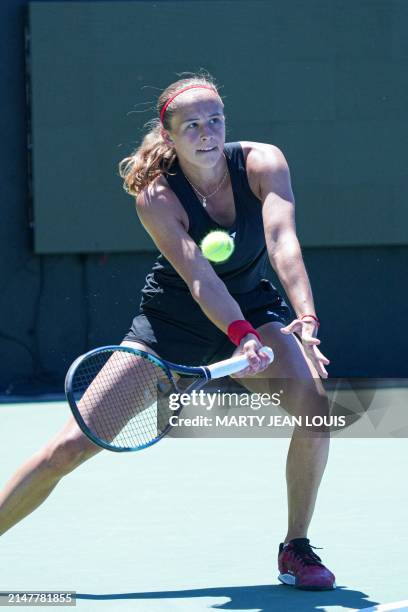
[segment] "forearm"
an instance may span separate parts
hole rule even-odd
[[[296,241],[279,249],[276,254],[271,260],[271,264],[275,270],[297,316],[300,317],[306,314],[316,314],[312,292],[307,272],[304,263],[299,243]]]
[[[219,278],[216,282],[212,281],[204,282],[196,281],[190,289],[192,295],[208,318],[222,331],[226,334],[229,324],[233,321],[245,318],[238,304],[228,291],[224,283]]]

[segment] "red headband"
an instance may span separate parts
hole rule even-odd
[[[203,88],[211,90],[217,93],[216,89],[214,87],[205,85],[190,85],[183,88],[176,92],[173,96],[169,98],[162,108],[161,112],[160,113],[160,120],[163,124],[163,118],[166,111],[171,102],[179,95],[184,92],[190,89],[197,88]]]

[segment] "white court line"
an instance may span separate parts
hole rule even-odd
[[[408,611],[408,600],[404,600],[404,601],[389,603],[362,609],[360,609],[360,612],[391,612],[395,610],[404,610]]]

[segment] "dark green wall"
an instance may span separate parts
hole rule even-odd
[[[35,226],[35,246],[37,253],[92,252],[130,252],[154,248],[135,218],[131,199],[121,192],[116,172],[117,162],[129,152],[140,139],[144,122],[153,116],[150,109],[158,91],[174,79],[176,73],[205,67],[217,77],[225,100],[229,140],[249,140],[274,143],[281,147],[290,162],[298,205],[298,230],[303,246],[406,245],[408,217],[405,152],[408,139],[407,42],[408,3],[391,1],[265,0],[206,0],[191,2],[35,2],[30,4],[30,28]]]
[[[152,262],[153,253],[74,254],[36,254],[29,219],[26,136],[29,124],[25,101],[24,54],[24,22],[28,4],[23,0],[4,0],[0,4],[0,86],[2,111],[0,115],[1,211],[0,242],[0,392],[61,390],[65,371],[74,356],[93,346],[120,341],[137,309],[142,281]],[[373,208],[386,201],[377,222],[377,232],[392,222],[406,238],[405,216],[389,204],[389,192],[403,195],[407,187],[391,180],[393,171],[401,176],[406,157],[399,149],[404,142],[403,120],[406,107],[406,63],[408,52],[406,1],[362,2],[272,2],[278,12],[273,40],[278,55],[290,54],[289,60],[297,61],[296,49],[301,48],[308,62],[337,36],[335,66],[346,60],[353,69],[363,60],[372,66],[364,88],[349,89],[347,100],[335,98],[343,110],[344,135],[337,136],[349,142],[348,157],[342,161],[343,179],[334,191],[345,190],[344,201],[351,197],[348,169],[354,177],[365,158],[362,180],[366,190],[352,189],[354,213],[363,216],[369,192]],[[365,243],[359,246],[325,247],[305,247],[304,254],[322,323],[321,334],[324,348],[331,360],[331,376],[408,377],[405,343],[406,338],[408,246],[381,245],[364,234]],[[298,204],[298,215],[307,214],[305,206],[326,205],[325,181],[329,182],[338,144],[321,130],[323,125],[331,126],[324,97],[312,113],[307,79],[301,89],[306,116],[290,122],[281,99],[283,90],[265,76],[261,84],[276,89],[271,105],[258,96],[259,115],[249,116],[236,134],[232,127],[249,101],[254,82],[250,80],[248,68],[258,57],[242,38],[239,43],[249,54],[246,64],[232,73],[233,80],[243,85],[238,97],[223,90],[229,111],[232,138],[254,138],[262,132],[258,120],[271,112],[272,140],[284,149],[291,163]],[[110,168],[100,175],[113,183],[112,197],[117,207],[132,207],[131,199],[121,194],[120,180],[114,177],[116,159],[138,139],[137,114],[126,115],[138,102],[152,99],[153,89],[141,90],[143,84],[162,88],[173,75],[158,65],[157,79],[142,71],[143,80],[135,84],[129,77],[115,98],[123,101],[118,120],[103,99],[97,101],[108,122],[123,122],[117,134],[112,130],[111,142],[122,145],[120,152],[104,152],[104,141],[98,145]],[[173,36],[167,47],[185,69],[192,69],[181,38]],[[332,218],[344,221],[347,211],[332,208],[330,198],[324,223],[324,237],[336,230]],[[312,36],[306,24],[318,22],[321,8],[325,14],[336,15],[329,33],[323,27]],[[50,178],[63,149],[62,145],[47,158]],[[57,204],[69,195],[69,183],[53,199]],[[204,51],[202,65],[213,71],[222,83],[215,63],[206,65]],[[307,187],[316,195],[315,184],[322,190],[319,199],[309,197]],[[208,8],[201,18],[216,19]],[[138,230],[133,212],[131,216],[132,232]],[[391,67],[397,74],[397,80],[390,84]],[[111,38],[115,38],[116,21],[112,21]],[[233,53],[233,48],[226,44],[222,53]],[[375,167],[377,180],[368,172],[371,166]],[[365,137],[360,137],[362,124],[366,125]],[[294,150],[300,151],[299,161],[295,160]],[[315,163],[318,155],[324,166]],[[384,128],[373,130],[377,122]],[[55,90],[50,79],[50,93]],[[385,25],[390,35],[384,36]],[[170,23],[166,35],[171,36]],[[151,38],[150,47],[157,43]]]

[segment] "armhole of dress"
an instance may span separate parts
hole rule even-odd
[[[237,146],[234,148],[234,152],[236,163],[235,165],[237,173],[239,174],[239,183],[241,187],[247,195],[259,201],[259,199],[253,192],[249,184],[247,172],[246,167],[246,162],[242,146],[240,142],[233,143]]]

